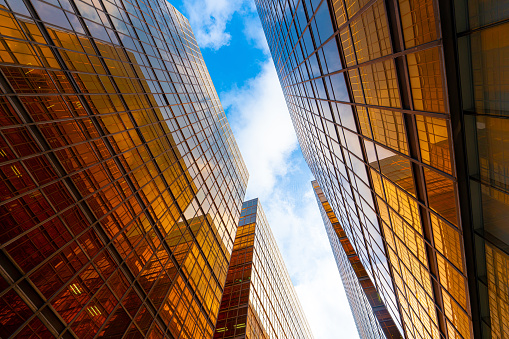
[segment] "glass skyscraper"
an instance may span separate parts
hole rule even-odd
[[[400,339],[401,335],[385,306],[381,301],[376,289],[373,283],[368,275],[355,250],[345,233],[317,182],[313,181],[312,183],[316,198],[331,246],[352,312],[359,334],[362,339]]]
[[[241,216],[234,245],[215,332],[214,339],[233,338],[237,339],[244,338],[258,339],[273,338],[277,339],[290,338],[313,338],[311,331],[301,307],[292,283],[261,205],[257,198],[243,203]]]
[[[5,338],[90,338],[98,336],[110,338],[212,338],[216,323],[248,177],[245,167],[188,21],[164,0],[47,0],[0,0],[0,265],[0,337]]]
[[[508,154],[509,70],[509,5],[507,1],[453,0],[256,0],[257,7],[302,151],[333,213],[401,336],[408,338],[509,338],[509,217]]]

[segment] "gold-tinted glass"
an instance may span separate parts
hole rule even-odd
[[[471,29],[477,28],[488,24],[496,22],[501,21],[509,17],[509,7],[505,1],[491,0],[468,0],[468,22]]]
[[[377,146],[378,162],[369,163],[370,165],[380,170],[382,174],[407,192],[414,196],[415,196],[415,187],[410,162],[409,160],[384,148]]]
[[[509,129],[509,122],[507,119],[484,116],[478,116],[476,121],[477,133],[477,139],[479,158],[480,176],[483,181],[506,191],[509,187],[509,173],[506,172],[509,167],[509,155],[508,151],[509,143],[509,136],[507,132]]]
[[[230,235],[234,227],[235,209],[246,184],[244,169],[222,110],[218,104],[194,38],[184,23],[184,18],[170,6],[163,5],[160,20],[165,22],[175,35],[166,41],[174,48],[173,41],[181,35],[185,45],[179,46],[180,62],[184,62],[200,76],[186,78],[191,71],[159,72],[157,82],[152,71],[145,70],[140,55],[117,44],[77,35],[73,32],[53,28],[50,23],[43,23],[55,46],[50,48],[34,22],[27,19],[18,20],[1,5],[0,13],[6,33],[21,40],[6,40],[0,53],[3,60],[2,75],[19,100],[16,114],[5,98],[0,102],[1,139],[0,162],[13,161],[6,167],[0,167],[2,193],[6,187],[14,203],[0,202],[0,243],[35,289],[78,337],[162,336],[166,332],[182,337],[211,337],[216,318],[232,242]],[[215,135],[204,130],[197,118],[190,97],[216,112],[201,115]],[[167,98],[175,96],[189,107],[176,105],[172,108],[157,94],[164,85]],[[20,124],[16,115],[23,113],[37,124],[4,129],[7,125]],[[153,67],[161,67],[165,63],[178,67],[166,51],[166,61],[150,56]],[[54,16],[74,15],[51,6]],[[199,149],[195,140],[197,133],[207,133],[207,142],[202,134]],[[216,165],[221,162],[233,170],[224,172]],[[151,303],[158,315],[147,309],[144,303]],[[228,200],[227,196],[234,192],[237,198]],[[169,84],[164,74],[175,78]],[[169,45],[160,43],[161,52]],[[50,6],[37,1],[36,6]]]
[[[441,174],[431,169],[425,168],[424,171],[426,183],[426,189],[428,197],[429,206],[440,215],[453,224],[457,226],[457,214],[456,195],[454,187],[454,182],[450,179]]]
[[[349,71],[348,72],[349,78],[351,86],[352,93],[354,98],[355,103],[364,103],[364,97],[362,87],[361,77],[359,75],[359,71],[358,69],[354,69]]]
[[[350,18],[354,15],[370,1],[368,0],[346,0],[345,2],[347,9],[348,17]]]
[[[343,3],[343,0],[333,0],[333,4],[334,14],[336,19],[337,25],[337,27],[341,27],[346,21],[346,15]]]
[[[406,49],[417,46],[437,39],[435,16],[432,0],[399,0],[399,6]]]
[[[509,336],[509,327],[506,325],[509,324],[509,295],[507,292],[509,289],[509,256],[494,246],[486,242],[486,266],[488,285],[489,301],[489,305],[491,324],[491,333],[493,338],[503,338]]]
[[[281,256],[258,199],[253,199],[244,203],[233,250],[219,316],[214,335],[214,339],[239,338],[307,338],[312,336]]]
[[[367,104],[380,106],[395,107],[400,107],[400,102],[397,79],[393,59],[362,66],[359,69],[362,79],[362,83]]]
[[[461,246],[461,239],[459,231],[454,228],[433,214],[431,214],[431,221],[433,229],[434,243],[436,249],[441,253],[461,272],[463,271],[463,254]]]
[[[348,25],[340,31],[340,36],[343,52],[345,58],[346,64],[349,67],[355,65],[356,65],[356,58],[354,48],[351,37],[350,33],[350,29]]]
[[[408,146],[404,127],[402,114],[399,112],[373,108],[369,108],[369,119],[373,133],[373,138],[374,140],[383,144],[404,154],[408,154]]]
[[[509,23],[495,26],[471,34],[471,48],[473,87],[473,93],[475,105],[475,111],[479,113],[509,114],[509,99],[507,95],[509,84],[509,80],[507,75],[509,71],[509,60],[507,56],[509,52],[509,36],[507,33],[509,29]]]
[[[373,136],[368,115],[367,108],[358,106],[359,107],[356,107],[357,114],[361,129],[361,133],[365,136],[371,139]]]
[[[422,161],[427,164],[432,166],[442,171],[450,174],[452,173],[451,162],[448,127],[447,121],[445,119],[416,115],[416,120],[418,132]]]
[[[468,316],[464,310],[443,290],[442,294],[443,298],[445,315],[453,325],[455,330],[460,333],[462,337],[466,339],[471,338],[470,325],[470,320]],[[449,330],[449,333],[453,332]],[[454,339],[457,336],[453,336]]]
[[[379,0],[365,11],[357,18],[356,18],[350,23],[351,31],[358,63],[362,63],[373,59],[388,55],[391,51],[389,32],[385,10],[383,1]]]
[[[446,113],[444,98],[444,85],[442,71],[441,50],[439,46],[433,48],[407,55],[408,70],[410,78],[410,83],[412,90],[413,103],[416,110]]]
[[[465,277],[440,255],[437,256],[437,261],[440,279],[441,284],[463,309],[467,309],[466,284]]]

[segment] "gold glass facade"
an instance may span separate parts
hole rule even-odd
[[[214,339],[233,338],[269,339],[296,338],[313,338],[312,334],[302,309],[271,230],[258,199],[254,199],[244,202],[234,245],[215,332]]]
[[[67,0],[40,1],[0,0],[0,7],[0,213],[0,337],[127,338],[212,338],[248,176],[243,162],[188,21],[165,1]]]
[[[391,316],[388,312],[379,295],[373,283],[367,274],[365,269],[334,213],[317,182],[313,180],[312,184],[322,217],[343,283],[359,334],[362,339],[401,339],[402,337]]]
[[[257,6],[303,154],[332,210],[400,333],[406,338],[479,338],[481,319],[494,338],[507,337],[503,302],[507,285],[502,256],[509,247],[486,241],[488,232],[499,240],[508,239],[505,176],[505,135],[509,130],[501,117],[507,109],[507,33],[508,6],[502,1],[463,0],[454,5],[452,1],[382,0],[280,0],[276,1],[256,0]],[[474,251],[472,226],[479,228]],[[470,154],[467,165],[465,147]],[[475,226],[473,220],[484,226]]]
[[[509,129],[509,60],[509,3],[502,1],[463,0],[455,4],[456,17],[454,31],[458,39],[459,76],[461,91],[461,101],[458,105],[461,111],[466,132],[465,138],[467,159],[465,191],[470,194],[470,208],[472,212],[472,265],[475,269],[471,275],[475,278],[472,284],[473,293],[477,293],[479,308],[478,317],[483,338],[509,338],[509,222],[509,188],[508,184],[509,156],[507,152]]]

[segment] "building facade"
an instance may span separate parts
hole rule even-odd
[[[212,338],[222,296],[248,176],[217,95],[187,19],[164,0],[59,0],[1,0],[0,5],[0,216],[0,337],[127,338]]]
[[[509,158],[506,154],[509,71],[509,5],[507,1],[451,0],[440,1],[428,0],[255,0],[288,106],[303,153],[324,195],[401,335],[406,338],[508,338],[509,304],[509,247],[507,166]]]
[[[320,211],[343,284],[358,331],[359,335],[362,339],[400,339],[402,337],[387,309],[380,299],[377,291],[373,283],[368,275],[355,250],[330,206],[317,182],[313,180],[312,184]]]
[[[243,203],[242,210],[227,277],[215,332],[214,339],[239,338],[263,339],[273,338],[277,339],[288,338],[313,338],[311,331],[301,307],[292,283],[261,205],[257,198]]]

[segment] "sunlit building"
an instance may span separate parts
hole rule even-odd
[[[256,4],[303,153],[327,202],[401,336],[407,338],[509,338],[509,225],[509,153],[509,119],[509,3],[505,1],[360,0],[284,1],[256,0]]]
[[[214,336],[214,339],[236,338],[267,339],[300,338],[305,339],[313,337],[281,255],[260,203],[257,198],[243,203],[242,211],[236,236]]]
[[[242,206],[248,175],[188,21],[164,0],[137,1],[93,0],[37,1],[1,0],[0,8],[0,249],[0,338],[93,338],[212,338]]]

